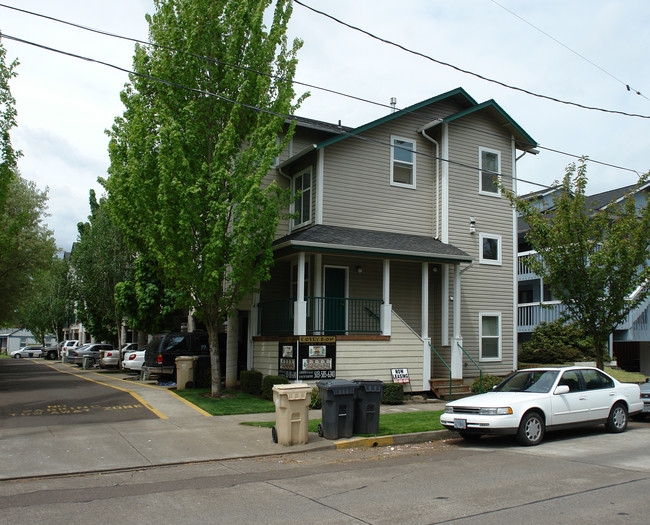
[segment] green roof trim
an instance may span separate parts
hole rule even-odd
[[[356,128],[349,132],[328,139],[316,145],[316,149],[320,149],[331,145],[341,140],[348,138],[352,135],[356,135],[409,113],[417,110],[437,102],[456,96],[462,96],[473,106],[479,104],[461,87],[455,89],[420,102],[413,105],[380,118]]]
[[[532,149],[538,146],[538,143],[513,119],[510,116],[497,102],[492,99],[442,119],[444,123],[449,123],[474,113],[488,109],[494,109],[513,129],[514,135],[518,135],[518,141],[524,150]]]

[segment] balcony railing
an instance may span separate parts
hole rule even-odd
[[[517,274],[518,280],[523,280],[536,278],[538,277],[533,271],[530,267],[528,263],[532,258],[540,258],[536,251],[530,251],[528,252],[523,252],[518,254],[518,269]]]
[[[379,299],[322,297],[306,297],[307,309],[307,317],[306,321],[307,333],[328,335],[352,333],[377,334],[381,333],[381,323],[380,314],[383,301]],[[294,328],[294,309],[295,299],[289,298],[259,304],[259,327],[261,335],[293,334]]]
[[[518,332],[532,332],[540,323],[545,322],[549,323],[559,320],[566,310],[566,305],[558,301],[552,302],[523,304],[518,306]]]

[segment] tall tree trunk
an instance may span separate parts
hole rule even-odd
[[[220,359],[219,336],[219,325],[221,324],[211,319],[207,326],[209,336],[211,375],[211,397],[216,398],[220,398],[222,393],[221,382],[221,370]]]
[[[235,388],[237,381],[238,345],[239,347],[239,314],[238,310],[234,310],[228,320],[227,339],[226,362],[226,388]]]

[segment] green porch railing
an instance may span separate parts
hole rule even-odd
[[[483,393],[482,386],[482,370],[480,367],[474,360],[465,350],[459,343],[458,346],[464,354],[474,365],[478,369],[479,373],[479,393]]]
[[[368,333],[372,334],[381,332],[380,311],[382,300],[378,299],[331,297],[307,297],[308,326],[306,331],[327,334],[356,333]]]
[[[451,401],[453,397],[452,394],[452,371],[450,367],[436,350],[430,342],[428,343],[431,349],[447,369],[449,373],[449,400]]]
[[[334,334],[356,333],[375,334],[381,333],[381,321],[380,314],[383,301],[379,299],[320,297],[306,297],[307,321],[307,333]],[[287,298],[258,304],[259,314],[259,333],[263,335],[292,334],[294,330],[294,298]]]

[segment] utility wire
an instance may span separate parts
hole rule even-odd
[[[498,6],[544,35],[569,51],[598,69],[620,83],[626,88],[628,92],[633,92],[637,95],[641,96],[646,99],[650,100],[639,91],[635,89],[609,72],[581,54],[569,47],[548,33],[544,31],[519,15],[506,7],[495,0],[491,0],[491,2]]]
[[[650,115],[631,113],[592,106],[585,105],[575,102],[565,100],[538,93],[497,80],[485,76],[460,67],[434,58],[424,53],[410,49],[402,45],[376,35],[368,31],[343,21],[329,14],[314,8],[305,4],[299,0],[292,0],[297,4],[302,6],[315,13],[330,19],[337,23],[368,36],[374,39],[412,54],[433,62],[453,69],[462,73],[467,74],[488,82],[535,97],[583,109],[638,118],[650,119]]]
[[[231,64],[220,60],[192,53],[134,38],[112,33],[41,14],[0,3],[0,6],[34,16],[43,18],[80,29],[110,37],[133,42],[147,46],[161,48],[176,53],[180,53],[185,55],[253,73],[311,88],[363,102],[390,109],[395,109],[386,104],[327,88],[290,79],[238,65]],[[124,72],[147,78],[151,80],[177,87],[194,91],[202,94],[214,96],[231,103],[238,103],[218,94],[212,93],[151,77],[108,63],[66,52],[7,35],[3,35],[10,39],[83,60],[100,64]],[[623,167],[589,158],[589,162],[639,174],[637,170]],[[492,136],[501,136],[492,132],[453,122],[452,125]],[[537,148],[576,158],[583,158],[583,156],[541,146],[536,144]],[[242,104],[250,109],[268,112],[277,116],[281,116],[290,120],[298,120],[294,117],[281,115],[259,108]],[[420,115],[414,110],[409,113],[429,123],[430,119]],[[532,184],[538,184],[531,181],[518,180]],[[388,147],[396,147],[391,144],[385,143]],[[465,165],[474,169],[478,168]],[[439,160],[446,160],[434,157]]]
[[[248,68],[244,66],[227,63],[217,59],[195,54],[162,45],[93,28],[34,12],[0,3],[0,6],[34,16],[39,17],[80,29],[110,37],[129,41],[147,46],[161,48],[176,53],[180,53],[185,55],[253,73],[284,81],[289,80],[294,84],[359,101],[389,109],[396,109],[389,105],[339,91],[282,77]],[[476,128],[453,121],[451,125],[467,129],[487,135],[500,136],[490,131]],[[639,174],[638,171],[589,158],[589,162]],[[544,147],[536,143],[535,147],[540,149],[580,159],[584,156]],[[431,118],[423,116],[413,110],[409,113],[421,119],[423,123],[428,123]]]

